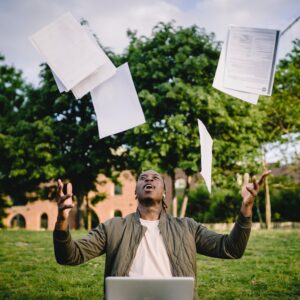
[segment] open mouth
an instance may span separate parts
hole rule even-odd
[[[150,184],[146,184],[144,187],[145,192],[146,191],[150,191],[154,189],[154,186]]]

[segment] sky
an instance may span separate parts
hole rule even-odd
[[[122,53],[127,46],[129,41],[126,34],[128,29],[135,30],[141,35],[150,36],[152,28],[160,21],[166,22],[174,20],[176,25],[187,27],[195,24],[209,32],[215,32],[217,41],[224,41],[229,24],[254,27],[277,29],[283,30],[300,15],[300,0],[294,0],[163,0],[125,0],[112,0],[108,1],[100,0],[0,0],[0,52],[5,56],[7,64],[12,64],[23,71],[25,79],[29,82],[38,85],[39,64],[44,62],[29,41],[28,37],[63,14],[69,11],[79,20],[83,18],[89,22],[91,30],[97,34],[102,45],[110,48],[117,53]],[[279,46],[279,58],[283,58],[292,46],[291,41],[296,38],[300,38],[300,21],[281,38]]]

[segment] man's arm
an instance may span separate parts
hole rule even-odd
[[[219,234],[213,231],[208,229],[204,226],[195,222],[196,228],[196,233],[195,238],[197,250],[197,253],[212,257],[220,258],[224,258],[235,259],[242,257],[246,247],[250,235],[252,220],[251,222],[251,217],[245,217],[240,213],[238,217],[234,226],[229,235],[225,234]]]
[[[242,257],[247,245],[250,234],[252,221],[252,211],[255,198],[259,191],[260,186],[263,184],[264,180],[271,172],[266,170],[262,175],[260,180],[257,182],[255,177],[253,177],[253,184],[249,184],[249,175],[245,174],[241,193],[243,200],[241,210],[234,226],[229,235],[218,234],[195,222],[196,232],[195,237],[197,252],[208,256],[220,258],[238,258]]]
[[[91,259],[101,255],[105,253],[106,247],[106,235],[104,225],[100,223],[96,228],[91,230],[86,237],[78,240],[73,240],[70,233],[68,229],[65,231],[55,229],[53,233],[53,237],[54,249],[56,260],[59,264],[68,265],[76,265],[81,264]]]
[[[87,236],[82,239],[74,241],[71,236],[69,229],[68,219],[70,211],[73,207],[72,198],[72,187],[71,183],[68,183],[67,188],[67,194],[64,196],[63,189],[63,184],[61,180],[58,180],[57,202],[58,206],[58,215],[53,234],[54,251],[56,259],[59,264],[70,265],[77,265],[105,253],[106,241],[106,234],[104,225],[100,225],[96,228],[90,231]]]

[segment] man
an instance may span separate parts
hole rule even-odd
[[[196,253],[219,258],[237,259],[243,255],[250,234],[252,210],[254,200],[265,177],[269,175],[270,171],[263,172],[261,179],[257,182],[253,176],[253,183],[249,185],[249,176],[245,176],[241,194],[243,199],[240,212],[234,227],[229,235],[218,234],[189,218],[174,218],[165,212],[165,184],[160,174],[152,170],[148,170],[139,175],[136,187],[136,197],[138,201],[137,212],[122,218],[113,218],[91,230],[87,236],[76,241],[72,240],[68,227],[68,216],[72,206],[72,186],[70,182],[67,186],[67,194],[63,195],[63,183],[58,179],[58,216],[53,236],[55,255],[58,263],[66,265],[78,265],[98,256],[106,253],[105,270],[105,276],[143,276],[160,277],[177,276],[196,277]],[[196,285],[195,283],[194,299],[198,299]]]

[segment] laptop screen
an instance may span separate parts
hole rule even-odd
[[[105,281],[106,287],[106,299],[109,300],[193,300],[194,281],[194,277],[181,277],[159,278],[114,277],[107,277]]]

